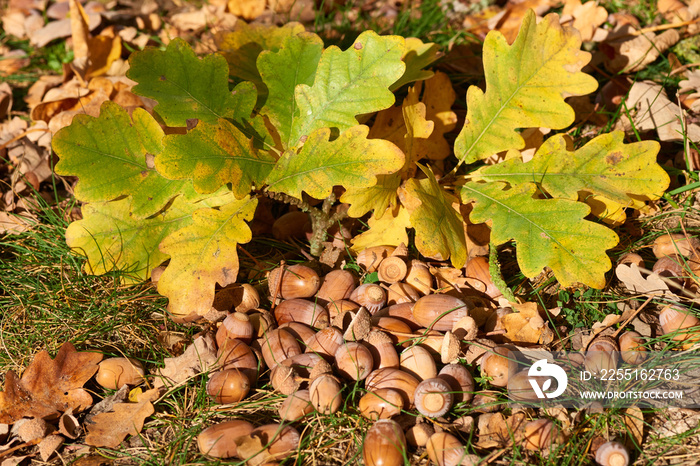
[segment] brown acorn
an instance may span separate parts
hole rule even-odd
[[[250,434],[254,429],[254,427],[249,421],[238,419],[218,423],[203,430],[197,437],[197,442],[199,449],[202,454],[217,458],[231,458],[237,456],[237,448],[234,440],[239,437]]]
[[[403,399],[398,391],[388,388],[383,388],[372,392],[368,392],[360,398],[358,405],[358,409],[363,416],[371,420],[386,419],[398,415],[403,407]]]
[[[425,296],[418,300],[414,305],[412,310],[415,320],[425,327],[441,331],[451,330],[455,323],[468,314],[467,304],[463,301],[453,296],[442,294],[435,294]]]
[[[322,304],[326,305],[330,302],[349,299],[352,292],[356,287],[355,278],[352,273],[346,270],[333,270],[324,276],[322,283],[316,295],[317,300]]]
[[[406,442],[404,434],[399,424],[392,420],[388,419],[382,419],[377,421],[368,431],[365,437],[362,449],[363,457],[365,466],[400,466],[404,464],[404,459],[406,456]]]
[[[212,373],[209,377],[206,387],[207,394],[216,402],[222,404],[237,403],[247,396],[251,388],[251,382],[248,377],[244,372],[237,369],[230,369]]]
[[[271,271],[268,277],[268,285],[271,297],[280,297],[287,300],[298,298],[308,298],[314,296],[318,290],[320,285],[320,279],[317,273],[312,269],[303,265],[298,264],[289,266],[284,265],[276,268]]]

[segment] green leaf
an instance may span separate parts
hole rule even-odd
[[[519,157],[482,169],[480,178],[489,181],[505,181],[512,184],[537,182],[551,197],[577,200],[581,191],[603,196],[620,204],[627,204],[632,200],[630,194],[636,197],[643,196],[653,200],[660,197],[668,187],[670,180],[665,171],[656,162],[656,157],[660,147],[656,141],[646,141],[628,144],[623,143],[624,133],[620,131],[604,134],[593,139],[580,149],[573,151],[568,148],[565,136],[557,135],[550,138],[539,148],[531,161],[524,163]]]
[[[294,119],[291,133],[288,139],[296,145],[316,130],[322,128],[336,128],[341,132],[357,124],[356,115],[371,113],[391,106],[394,102],[394,96],[388,87],[403,75],[405,66],[401,59],[404,48],[404,39],[397,36],[380,36],[370,30],[362,33],[351,47],[344,51],[334,46],[327,48],[323,53],[317,69],[313,87],[302,83],[296,87],[296,100],[298,108],[298,114]]]
[[[320,129],[311,134],[298,154],[289,149],[283,154],[270,174],[267,181],[271,191],[282,192],[300,199],[302,190],[312,197],[319,199],[329,196],[334,185],[349,186],[356,188],[369,187],[377,183],[377,175],[394,173],[404,165],[404,154],[398,147],[387,141],[376,139],[367,139],[369,128],[363,125],[358,125],[342,133],[336,140],[328,141],[332,131],[328,128]]]
[[[109,201],[128,194],[131,199],[131,214],[136,218],[146,218],[161,210],[173,197],[179,194],[190,183],[176,182],[165,178],[147,164],[147,158],[157,154],[162,150],[163,131],[158,123],[145,110],[138,108],[133,113],[133,122],[125,110],[111,101],[106,101],[101,108],[100,116],[96,118],[85,115],[77,115],[71,125],[58,131],[52,141],[53,148],[60,158],[55,168],[57,174],[79,177],[74,194],[80,200],[86,202]]]
[[[293,118],[298,112],[295,97],[295,89],[297,85],[302,84],[309,85],[313,84],[317,68],[323,49],[323,42],[317,35],[309,33],[301,33],[297,35],[288,37],[276,52],[264,51],[259,55],[257,63],[261,77],[268,89],[269,94],[260,113],[267,116],[278,131],[284,148],[289,148],[294,145],[289,139]]]
[[[239,21],[236,25],[236,30],[222,35],[216,38],[218,48],[225,58],[229,65],[229,75],[254,83],[259,93],[263,96],[267,94],[267,89],[261,78],[256,62],[260,53],[266,50],[276,51],[289,37],[295,36],[305,31],[304,26],[296,22],[292,22],[280,27],[258,24],[249,24]]]
[[[411,37],[405,39],[405,47],[402,59],[406,65],[406,69],[402,77],[390,86],[390,91],[395,91],[404,85],[412,82],[425,80],[430,78],[435,74],[431,71],[424,69],[442,56],[438,45],[433,43],[424,43],[418,38]]]
[[[419,165],[428,178],[419,180],[412,178],[407,180],[404,188],[400,191],[402,203],[410,213],[410,221],[416,232],[415,243],[419,252],[425,256],[439,258],[444,261],[449,257],[454,267],[460,268],[465,265],[467,258],[467,249],[464,231],[464,223],[459,211],[454,208],[459,205],[459,200],[454,196],[443,189],[438,183],[431,169]]]
[[[579,71],[590,61],[590,54],[580,50],[581,41],[579,32],[571,27],[561,27],[556,14],[547,15],[539,24],[535,24],[535,14],[531,9],[524,18],[520,31],[514,43],[510,46],[501,32],[491,31],[486,37],[483,49],[483,58],[486,86],[486,94],[474,85],[469,88],[467,94],[468,111],[464,127],[455,141],[455,154],[461,162],[470,163],[509,149],[520,149],[524,147],[524,141],[516,129],[530,127],[565,128],[574,121],[574,111],[563,99],[568,96],[584,95],[592,92],[598,87],[594,78]]]
[[[218,209],[205,208],[195,211],[192,216],[192,223],[176,231],[163,240],[159,251],[172,257],[170,262],[158,283],[158,291],[170,299],[168,307],[173,314],[182,315],[193,313],[203,315],[210,311],[216,284],[225,286],[236,281],[239,266],[237,250],[237,245],[251,241],[252,235],[246,221],[252,220],[258,199],[243,198],[224,205]]]
[[[212,122],[219,118],[232,118],[236,115],[243,115],[248,118],[253,107],[256,96],[250,93],[250,88],[241,88],[238,93],[232,94],[228,85],[228,67],[225,59],[217,54],[210,54],[201,59],[197,58],[194,52],[184,40],[177,38],[169,43],[165,51],[149,47],[140,52],[132,54],[129,60],[130,66],[127,76],[139,83],[132,88],[134,93],[156,100],[158,104],[154,109],[168,126],[187,126],[187,119],[197,119],[208,122]]]
[[[174,179],[192,179],[195,190],[201,193],[208,193],[216,191],[223,185],[231,182],[233,192],[238,199],[242,198],[249,193],[253,184],[260,186],[275,164],[275,158],[263,150],[256,149],[250,139],[234,125],[224,118],[212,123],[200,122],[194,129],[183,135],[167,135],[164,140],[164,148],[161,154],[157,156],[155,162],[157,170],[165,176]]]
[[[580,283],[596,288],[603,288],[605,284],[605,272],[611,268],[611,262],[605,251],[618,244],[618,237],[613,231],[599,224],[584,220],[591,210],[588,206],[579,202],[563,199],[533,199],[536,189],[534,184],[519,185],[505,191],[501,183],[471,183],[464,184],[461,194],[464,202],[476,201],[470,217],[474,223],[492,221],[491,241],[498,245],[514,239],[517,245],[517,260],[522,272],[529,277],[535,277],[545,267],[550,267],[560,284],[565,287]]]

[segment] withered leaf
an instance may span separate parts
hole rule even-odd
[[[46,350],[39,352],[20,378],[11,370],[6,374],[4,391],[0,393],[0,423],[11,424],[24,417],[48,418],[57,417],[63,412],[72,408],[74,412],[79,412],[91,406],[93,402],[91,395],[81,387],[91,378],[98,368],[97,363],[101,361],[103,354],[92,352],[78,352],[71,343],[66,342],[61,347],[53,361]]]
[[[198,374],[206,371],[213,367],[217,360],[216,351],[216,344],[212,335],[208,334],[197,338],[192,345],[190,345],[182,355],[174,358],[164,358],[165,367],[156,371],[159,376],[154,382],[154,387],[161,387],[165,385],[174,385],[182,382]]]
[[[85,440],[86,444],[98,447],[116,448],[124,440],[127,435],[136,435],[142,430],[145,419],[155,412],[152,402],[160,396],[161,390],[155,388],[142,393],[134,403],[114,403],[112,412],[98,414],[91,419],[91,423],[87,425],[88,433]]]

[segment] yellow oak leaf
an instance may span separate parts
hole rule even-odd
[[[400,205],[397,209],[389,209],[385,212],[381,212],[381,216],[373,215],[368,221],[369,229],[357,236],[353,237],[351,250],[356,252],[361,251],[371,246],[382,245],[398,246],[400,243],[408,244],[408,237],[406,229],[412,227],[407,209]]]

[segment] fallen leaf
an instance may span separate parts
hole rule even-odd
[[[682,114],[686,114],[679,106],[671,102],[662,86],[650,81],[640,81],[633,84],[628,95],[626,105],[632,118],[632,122],[626,117],[621,118],[617,125],[627,132],[632,132],[633,128],[640,132],[656,130],[661,141],[683,141],[685,133],[690,141],[700,141],[700,126],[696,124],[688,124],[685,132],[680,120]]]
[[[66,19],[48,23],[48,24],[30,35],[30,44],[40,48],[45,46],[52,41],[56,39],[69,37],[71,34],[71,23],[70,19]],[[88,26],[90,31],[91,31],[98,27],[101,22],[101,16],[98,14],[88,14]]]
[[[670,29],[656,36],[653,32],[648,32],[633,38],[608,42],[600,46],[611,59],[605,61],[605,65],[608,70],[614,73],[630,73],[642,70],[648,65],[655,61],[664,51],[679,41],[680,37],[679,33],[674,29]]]
[[[678,93],[682,104],[689,108],[692,112],[699,113],[700,111],[700,69],[694,71],[685,73],[686,79],[679,82],[679,89]]]
[[[655,273],[650,273],[645,279],[642,275],[637,265],[633,264],[627,265],[621,264],[616,267],[615,273],[618,279],[624,284],[626,288],[632,292],[640,294],[660,295],[673,296],[665,282]]]
[[[554,335],[547,322],[541,317],[537,303],[530,302],[521,304],[511,304],[515,311],[502,317],[503,326],[506,331],[505,337],[512,343],[518,343],[547,344],[553,341]]]
[[[249,21],[255,19],[265,11],[266,0],[228,0],[228,8],[231,13],[244,19]]]
[[[408,244],[408,237],[407,230],[411,225],[408,211],[402,205],[395,209],[390,208],[378,219],[374,214],[368,221],[369,229],[360,234],[355,236],[352,240],[352,251],[360,251],[372,246],[381,245],[388,245],[397,246],[402,243]]]
[[[641,446],[643,441],[644,423],[644,417],[642,411],[637,407],[630,407],[624,410],[624,421],[628,432],[634,440],[635,445]]]
[[[61,435],[55,434],[45,436],[38,446],[40,456],[44,462],[48,461],[48,460],[56,451],[63,443],[65,440]]]
[[[4,82],[0,84],[0,121],[4,121],[8,116],[12,107],[13,100],[12,97],[12,90],[8,83]]]
[[[0,234],[19,234],[30,230],[34,224],[34,222],[27,218],[19,215],[6,212],[0,212]]]
[[[136,402],[130,403],[117,403],[113,405],[113,411],[96,415],[86,425],[88,433],[85,439],[85,443],[92,446],[114,448],[118,447],[127,435],[136,435],[142,430],[145,419],[155,412],[152,402],[160,396],[161,390],[156,387],[141,394]]]
[[[3,53],[2,59],[0,61],[0,77],[6,77],[14,74],[21,69],[29,65],[31,60],[23,50],[13,50],[8,52]]]
[[[102,354],[94,352],[77,352],[71,343],[67,342],[60,347],[55,359],[51,359],[47,351],[40,351],[19,379],[13,371],[8,371],[5,377],[4,391],[0,393],[0,423],[12,423],[24,417],[34,417],[39,418],[56,417],[70,408],[75,412],[79,412],[91,406],[93,402],[91,395],[81,387],[94,375],[98,368],[97,364],[102,358]]]
[[[562,11],[562,24],[566,24],[568,16],[573,19],[572,26],[581,32],[581,37],[584,42],[591,41],[598,26],[602,25],[607,20],[608,14],[604,7],[598,5],[597,1],[589,1],[584,4],[579,0],[567,0]]]
[[[208,334],[197,338],[186,350],[182,355],[174,358],[165,358],[164,361],[165,366],[161,369],[157,369],[156,373],[159,377],[155,379],[153,386],[157,388],[167,385],[176,385],[203,372],[210,370],[217,362],[217,353],[215,340],[212,335]]]

